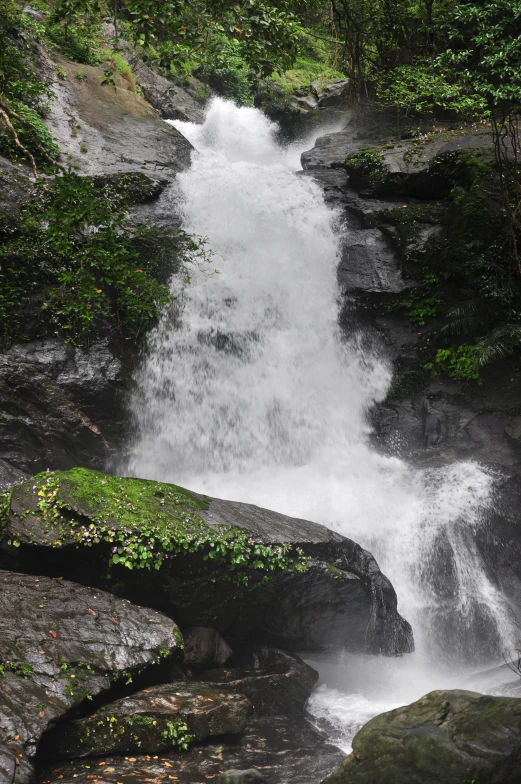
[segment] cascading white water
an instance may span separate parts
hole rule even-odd
[[[148,355],[138,375],[133,407],[139,433],[129,466],[134,475],[172,481],[215,496],[250,502],[328,525],[369,548],[397,590],[400,612],[413,624],[417,653],[398,660],[351,659],[348,666],[328,675],[312,701],[311,711],[336,725],[340,742],[347,746],[354,731],[371,715],[411,700],[476,665],[491,662],[512,644],[512,629],[506,604],[486,573],[473,539],[483,509],[489,504],[494,478],[472,461],[435,469],[419,470],[398,459],[378,455],[368,444],[367,410],[387,394],[391,370],[383,359],[363,352],[356,338],[346,342],[339,333],[336,272],[340,228],[338,217],[324,202],[321,189],[309,176],[298,175],[299,147],[282,148],[275,143],[275,126],[257,110],[214,99],[203,125],[174,122],[196,147],[191,168],[179,176],[169,195],[187,230],[207,237],[216,257],[217,274],[195,269],[177,304],[179,314],[175,327],[167,314],[151,338]],[[173,289],[179,291],[183,284],[174,276]]]

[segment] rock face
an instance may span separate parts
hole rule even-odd
[[[45,469],[50,465],[60,465],[65,468],[78,463],[96,466],[106,460],[110,453],[110,447],[97,425],[83,411],[79,402],[43,370],[42,363],[36,364],[14,354],[0,355],[0,458],[22,471],[29,473]]]
[[[491,784],[515,784],[521,780],[521,700],[516,698],[492,697],[465,691],[434,691],[412,704],[381,715],[368,722],[354,738],[352,754],[347,757],[338,770],[326,779],[327,784],[371,784],[385,780],[385,784],[460,784],[473,781]]]
[[[254,631],[267,634],[284,646],[312,649],[328,647],[393,654],[412,650],[411,627],[398,615],[396,594],[370,554],[354,542],[319,525],[248,505],[197,496],[177,486],[149,481],[115,477],[79,468],[68,472],[48,473],[15,487],[1,548],[20,564],[30,563],[44,547],[50,561],[61,573],[91,583],[106,573],[107,560],[116,558],[121,589],[134,600],[151,600],[159,607],[168,608],[182,626],[207,625],[243,638]],[[89,563],[82,567],[84,540],[96,547],[89,551]],[[139,568],[139,580],[130,572],[125,566]],[[159,569],[152,578],[147,567],[155,564]]]
[[[136,752],[143,753],[155,753],[187,745],[190,740],[203,741],[210,737],[240,733],[244,729],[250,706],[248,699],[244,696],[225,689],[205,684],[182,681],[149,688],[110,704],[86,718],[76,720],[57,729],[54,744],[58,756],[66,758]]]
[[[0,706],[0,782],[11,782],[16,772],[16,782],[27,782],[33,774],[30,761],[34,756],[40,736],[57,719],[87,698],[106,689],[126,672],[136,672],[176,649],[181,636],[172,620],[153,610],[132,605],[105,592],[71,583],[61,578],[53,579],[0,571],[0,651],[1,673]]]
[[[104,76],[102,68],[86,65],[80,66],[60,56],[56,56],[56,65],[42,49],[40,67],[43,75],[48,79],[56,96],[45,122],[56,139],[62,151],[62,157],[67,164],[77,166],[82,174],[103,175],[125,172],[140,172],[156,178],[179,171],[188,165],[192,146],[177,130],[161,121],[156,112],[144,99],[131,89],[131,85],[117,73],[113,74],[114,85],[101,86]],[[66,78],[58,78],[57,67]]]

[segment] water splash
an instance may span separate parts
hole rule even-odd
[[[150,339],[149,352],[138,375],[133,407],[138,434],[129,469],[136,475],[176,482],[215,496],[246,501],[328,525],[369,548],[397,589],[400,611],[413,625],[418,653],[406,660],[418,677],[402,678],[403,662],[387,662],[388,683],[377,701],[367,692],[371,680],[366,667],[360,669],[360,682],[341,692],[352,705],[351,727],[357,699],[364,717],[422,694],[454,673],[491,661],[512,644],[508,607],[485,570],[473,539],[493,490],[494,476],[473,462],[461,462],[434,470],[418,470],[398,459],[378,455],[368,444],[367,410],[386,395],[392,373],[385,360],[363,351],[357,339],[342,340],[337,323],[339,216],[325,204],[321,189],[310,177],[295,173],[298,147],[282,148],[275,141],[276,128],[261,112],[216,99],[211,103],[204,125],[174,122],[195,146],[191,168],[179,176],[170,193],[173,211],[181,212],[186,230],[208,237],[216,256],[220,274],[195,273],[180,302],[176,329],[167,315]],[[434,679],[433,670],[446,673]],[[403,689],[406,680],[416,687]]]

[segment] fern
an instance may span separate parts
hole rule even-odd
[[[482,367],[496,360],[510,355],[517,349],[521,347],[521,325],[517,324],[501,324],[484,337],[479,340],[476,345],[476,358],[479,366]]]

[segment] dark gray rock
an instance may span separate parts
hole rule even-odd
[[[69,467],[75,464],[102,465],[110,453],[110,447],[97,424],[84,413],[77,401],[48,375],[40,371],[54,352],[44,352],[45,359],[39,366],[14,354],[0,355],[0,459],[4,460],[23,472],[32,473],[43,470],[50,466]]]
[[[200,123],[204,120],[205,112],[201,101],[197,101],[193,96],[179,85],[174,83],[154,71],[137,56],[129,52],[123,55],[131,67],[137,83],[142,90],[145,98],[159,113],[163,119],[179,120]]]
[[[135,523],[130,523],[137,536],[140,531],[140,510],[149,520],[155,509],[171,516],[174,528],[194,536],[190,515],[195,513],[205,526],[219,532],[235,527],[241,529],[253,542],[290,547],[297,561],[299,549],[309,557],[304,569],[293,569],[293,560],[264,584],[264,569],[250,569],[248,589],[232,581],[226,566],[204,558],[204,551],[191,557],[170,557],[153,576],[145,570],[137,581],[127,569],[119,569],[120,590],[136,600],[155,601],[157,606],[171,608],[181,626],[207,625],[243,639],[253,630],[266,632],[283,647],[309,649],[333,647],[395,655],[412,649],[410,625],[398,615],[396,594],[388,579],[381,573],[372,555],[350,540],[316,523],[296,519],[251,505],[197,496],[173,485],[158,487],[157,483],[128,478],[108,480],[106,475],[81,469],[49,475],[56,488],[56,500],[67,505],[73,518],[88,524],[94,519],[99,523],[107,515],[107,523],[116,528],[122,524],[128,532],[128,521],[119,523],[117,511],[107,511],[115,481],[118,495],[133,506]],[[15,488],[12,496],[10,518],[4,532],[3,548],[10,552],[5,541],[14,538],[22,544],[17,557],[31,561],[35,548],[46,548],[65,573],[80,579],[83,555],[67,545],[78,545],[77,527],[52,525],[42,516],[37,491],[30,480]],[[89,583],[105,574],[107,553],[101,546],[91,552],[91,561],[84,577]],[[168,492],[181,503],[175,503],[159,496]],[[136,509],[136,497],[143,506]]]
[[[322,107],[337,107],[346,105],[348,101],[350,92],[350,79],[346,78],[345,79],[337,80],[323,87],[318,84],[313,84],[317,91],[318,106]]]
[[[338,268],[338,278],[341,288],[350,292],[355,292],[359,291],[375,293],[398,293],[410,287],[403,278],[397,253],[383,233],[379,228],[360,230],[349,230],[342,244],[341,258]]]
[[[30,363],[36,372],[45,374],[59,387],[98,406],[118,379],[122,368],[121,358],[117,357],[107,338],[92,342],[88,347],[80,347],[65,343],[59,339],[50,338],[17,345],[13,345],[7,353],[7,357]]]
[[[146,756],[128,757],[116,756],[107,758],[99,762],[90,761],[87,768],[84,760],[51,766],[41,772],[39,780],[42,784],[91,784],[93,775],[100,784],[115,784],[131,780],[140,781],[144,779],[170,782],[169,776],[174,777],[183,784],[201,784],[230,769],[242,771],[255,768],[269,781],[291,784],[316,784],[339,765],[344,755],[339,749],[327,743],[327,739],[313,728],[304,718],[270,717],[253,718],[239,738],[223,738],[216,742],[194,747],[187,753],[160,754],[156,757]]]
[[[259,784],[262,782],[266,781],[265,776],[259,771],[255,769],[240,770],[230,769],[215,777],[215,781],[221,784]]]
[[[472,781],[494,784],[517,784],[521,779],[521,699],[485,696],[467,691],[434,691],[412,704],[380,715],[368,722],[353,739],[353,753],[347,757],[338,770],[326,779],[327,784],[372,784],[383,781],[387,784],[460,784]]]
[[[240,733],[244,729],[250,706],[247,697],[222,687],[210,686],[206,684],[181,681],[149,688],[108,704],[90,716],[60,725],[53,734],[52,744],[57,755],[63,759],[90,756],[103,756],[116,753],[156,753],[177,747],[177,737],[169,728],[173,727],[177,733],[176,723],[186,726],[187,730],[179,730],[179,739],[182,743],[187,734],[195,741],[203,741],[211,737]]]
[[[0,488],[4,488],[9,487],[14,484],[28,478],[28,474],[22,471],[4,460],[0,460]]]
[[[234,662],[234,666],[207,671],[198,677],[203,681],[216,684],[247,696],[256,715],[303,715],[308,699],[318,680],[318,673],[298,657],[292,654],[266,646],[257,646]]]
[[[32,771],[30,763],[42,733],[75,705],[107,688],[126,671],[137,671],[157,660],[161,651],[174,651],[178,645],[177,628],[172,620],[153,610],[136,606],[105,592],[77,585],[59,578],[37,577],[0,571],[0,661],[3,669],[0,694],[0,782],[11,784],[16,770],[16,781],[22,784],[30,780]]]
[[[346,156],[350,153],[359,149],[361,145],[360,141],[356,140],[352,132],[344,131],[325,135],[317,139],[314,148],[303,153],[301,157],[301,163],[304,170],[309,171],[317,169],[339,168],[343,167]]]
[[[225,664],[233,654],[233,651],[219,633],[214,629],[207,627],[190,627],[183,630],[184,642],[184,662],[187,666],[194,667],[219,667]]]

